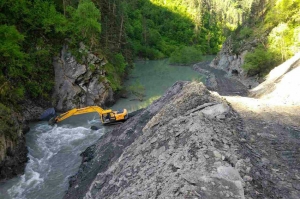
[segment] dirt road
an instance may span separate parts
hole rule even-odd
[[[237,134],[242,149],[242,153],[245,157],[250,159],[252,166],[249,174],[250,178],[246,180],[245,194],[247,198],[275,198],[300,199],[300,106],[285,104],[278,104],[275,99],[271,99],[265,100],[246,97],[241,97],[247,95],[247,88],[235,80],[230,79],[224,76],[225,72],[209,67],[207,62],[203,62],[194,67],[197,71],[206,70],[213,74],[216,84],[212,89],[216,91],[225,98],[240,115],[242,119],[242,127]],[[206,82],[208,88],[211,88],[210,81]]]
[[[220,95],[225,96],[233,96],[237,95],[242,96],[247,96],[248,94],[248,90],[243,84],[236,80],[231,78],[226,77],[226,72],[223,71],[218,69],[213,68],[209,66],[209,61],[205,61],[207,62],[202,62],[195,65],[194,65],[193,69],[201,73],[206,73],[207,77],[205,84],[208,89],[215,91],[217,91]]]

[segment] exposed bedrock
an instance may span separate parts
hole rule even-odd
[[[17,139],[13,140],[6,136],[2,135],[0,137],[0,146],[1,144],[0,151],[0,181],[2,180],[6,180],[16,176],[16,175],[23,174],[24,172],[25,167],[27,160],[28,162],[27,153],[28,151],[25,143],[25,139],[24,135],[20,132],[19,136]]]
[[[25,167],[28,160],[27,154],[28,150],[26,146],[25,138],[25,134],[30,130],[28,121],[37,121],[44,110],[49,104],[48,104],[42,100],[38,100],[34,101],[27,99],[21,101],[18,105],[20,110],[16,111],[16,110],[9,109],[9,111],[1,110],[0,118],[2,116],[0,124],[1,125],[0,132],[0,181],[9,179],[24,173]]]
[[[233,53],[233,42],[231,38],[228,38],[224,44],[223,43],[222,48],[220,51],[214,59],[210,64],[211,67],[217,68],[225,71],[229,77],[236,79],[237,79],[247,87],[252,88],[253,88],[259,84],[259,80],[257,76],[251,77],[248,76],[246,71],[241,67],[244,63],[245,59],[245,55],[258,45],[259,41],[255,39],[246,43],[240,48],[238,53]]]
[[[112,103],[113,99],[113,92],[105,76],[105,70],[103,69],[103,65],[107,64],[106,59],[100,56],[95,55],[86,50],[84,45],[82,43],[79,51],[87,55],[83,59],[81,64],[76,61],[75,57],[71,55],[68,51],[66,46],[62,49],[60,57],[56,57],[53,62],[55,73],[55,85],[53,97],[54,101],[54,105],[56,109],[60,111],[64,111],[69,110],[76,107],[81,107],[93,105],[99,105],[101,106],[108,103]]]
[[[243,157],[240,151],[238,132],[243,127],[240,118],[224,100],[217,94],[209,92],[202,83],[176,82],[165,94],[146,109],[139,112],[124,123],[103,136],[96,144],[90,147],[82,154],[83,158],[82,164],[77,174],[71,178],[69,190],[64,198],[115,198],[201,198],[245,198],[245,194],[252,189],[250,183],[251,177],[247,175],[251,169],[251,164],[249,159]]]

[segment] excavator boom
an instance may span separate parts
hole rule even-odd
[[[72,116],[77,115],[96,112],[99,114],[102,123],[109,123],[117,121],[126,120],[128,116],[126,108],[125,110],[124,108],[123,112],[115,111],[113,111],[110,109],[105,110],[98,106],[88,106],[90,107],[81,108],[77,109],[77,108],[72,109],[56,117],[49,120],[49,124],[51,124],[51,125],[55,123],[60,122]]]

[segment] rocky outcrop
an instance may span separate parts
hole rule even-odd
[[[28,99],[26,99],[21,101],[18,105],[19,111],[12,110],[4,106],[0,106],[0,116],[1,120],[0,127],[0,180],[4,180],[12,178],[16,176],[24,173],[25,167],[28,160],[27,154],[28,150],[26,146],[25,138],[25,134],[30,130],[28,122],[31,121],[38,121],[41,115],[45,110],[45,109],[51,107],[50,103],[45,101],[36,99],[35,101]]]
[[[25,99],[21,104],[20,102],[21,112],[22,117],[19,118],[19,121],[24,124],[29,121],[38,121],[40,117],[42,114],[46,109],[51,107],[51,104],[48,102],[43,102],[33,101],[29,99]]]
[[[24,135],[29,129],[28,125],[21,123],[25,120],[21,115],[1,105],[0,110],[1,108],[0,115],[1,119],[0,136],[0,181],[3,180],[9,179],[17,175],[24,173],[25,166],[28,159],[27,154],[28,151],[25,142],[25,137]]]
[[[26,163],[28,160],[27,155],[28,151],[26,146],[24,134],[20,130],[18,136],[16,140],[12,140],[12,139],[4,135],[0,135],[0,181],[3,180],[9,179],[16,176],[16,175],[23,174],[24,172],[25,167]]]
[[[105,77],[105,70],[103,69],[103,65],[107,64],[106,59],[102,57],[94,55],[87,50],[82,43],[79,52],[85,55],[82,60],[83,64],[78,63],[75,58],[70,52],[69,53],[66,45],[62,48],[60,57],[56,57],[53,62],[55,73],[55,85],[53,97],[54,101],[54,105],[56,109],[60,111],[65,111],[77,107],[82,107],[92,105],[101,105],[113,102],[113,92],[108,82]]]
[[[240,81],[247,87],[252,88],[258,85],[259,84],[258,79],[258,77],[248,77],[246,72],[245,72],[241,66],[244,64],[245,54],[246,56],[247,52],[251,51],[253,47],[257,46],[258,42],[259,41],[255,40],[242,44],[238,54],[233,53],[233,42],[230,36],[223,45],[221,50],[210,64],[211,67],[217,68],[225,71],[229,77],[238,79]]]
[[[219,95],[209,92],[202,83],[176,82],[160,99],[156,101],[146,109],[141,111],[121,125],[106,134],[94,145],[90,147],[82,154],[83,161],[78,173],[70,181],[70,187],[64,198],[144,198],[243,198],[252,187],[249,183],[252,179],[247,175],[251,169],[251,162],[241,156],[237,133],[241,127],[239,117]]]

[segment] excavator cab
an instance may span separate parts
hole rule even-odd
[[[124,110],[120,111],[107,111],[106,113],[106,111],[101,114],[100,115],[101,122],[104,124],[108,123],[112,123],[118,121],[126,120],[128,116],[127,111],[125,108]]]
[[[99,114],[101,122],[104,124],[107,124],[117,122],[124,121],[128,119],[128,113],[126,109],[124,109],[120,111],[114,111],[110,109],[106,110],[105,110],[98,106],[88,106],[90,107],[81,108],[79,109],[75,108],[56,117],[50,119],[49,122],[50,125],[54,125],[54,124],[62,121],[72,116],[77,115],[89,113],[96,112]]]

